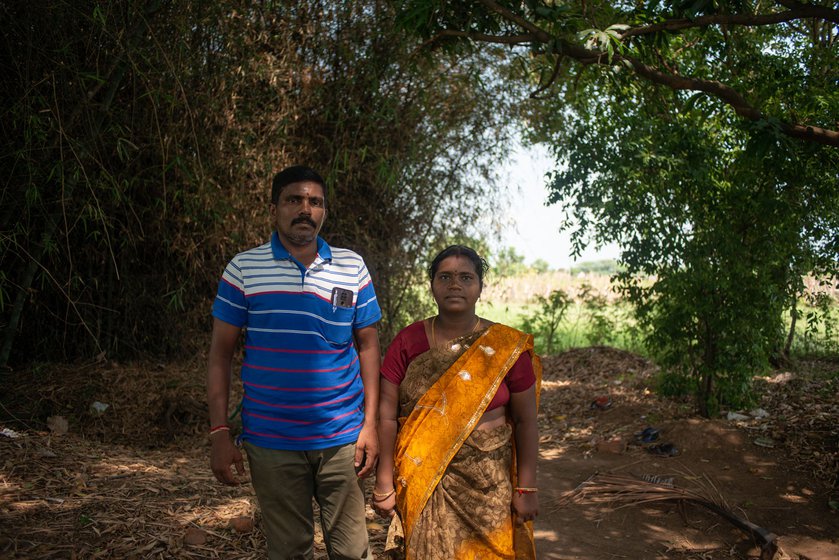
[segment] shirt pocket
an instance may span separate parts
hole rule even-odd
[[[322,334],[327,342],[331,345],[341,347],[345,346],[351,343],[353,339],[353,328],[355,316],[355,307],[347,308],[332,306],[330,312],[325,313],[322,318]]]

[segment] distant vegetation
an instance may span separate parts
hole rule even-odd
[[[507,246],[489,255],[488,260],[492,274],[498,277],[507,278],[529,273],[535,273],[540,274],[555,271],[547,261],[539,257],[529,264],[525,262],[525,257],[519,253],[514,247]],[[572,274],[585,274],[589,273],[603,275],[613,275],[620,271],[619,263],[613,259],[604,259],[602,260],[575,262],[568,271]],[[486,244],[478,241],[478,248],[485,248]]]
[[[512,325],[534,334],[538,351],[546,355],[555,354],[574,347],[594,345],[609,345],[653,357],[655,356],[644,342],[650,333],[635,320],[633,307],[613,287],[609,274],[576,270],[573,274],[566,271],[551,271],[539,273],[531,269],[518,275],[491,279],[485,289],[479,304],[479,313],[493,320]],[[792,334],[791,353],[793,357],[811,355],[839,355],[839,333],[836,328],[839,311],[839,289],[827,290],[813,279],[805,279],[807,294],[801,301],[797,312],[801,318],[793,325],[790,315],[786,317],[785,325]]]
[[[587,273],[605,275],[609,275],[610,276],[616,274],[620,269],[618,262],[612,259],[604,259],[606,260],[587,261],[575,264],[571,267],[570,271],[572,274],[581,273]]]

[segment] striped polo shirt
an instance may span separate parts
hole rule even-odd
[[[353,330],[372,325],[382,317],[369,273],[362,258],[351,250],[331,247],[318,236],[316,259],[308,269],[290,255],[274,232],[269,242],[235,256],[227,266],[220,281],[212,313],[214,317],[238,327],[246,327],[245,354],[241,375],[244,391],[242,412],[243,438],[260,447],[290,450],[313,450],[355,442],[363,422],[363,387],[358,356],[353,340]]]

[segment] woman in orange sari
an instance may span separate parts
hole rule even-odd
[[[482,290],[487,264],[472,248],[454,245],[439,253],[429,268],[432,293],[437,304],[438,314],[402,329],[389,347],[382,366],[380,397],[380,455],[372,501],[374,509],[382,516],[393,516],[388,539],[389,557],[411,560],[535,559],[531,524],[538,512],[536,465],[538,449],[537,398],[542,369],[530,335],[477,316],[475,307]]]

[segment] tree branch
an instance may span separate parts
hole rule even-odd
[[[692,90],[705,92],[719,98],[731,106],[737,114],[752,120],[758,120],[762,117],[761,112],[749,104],[741,94],[732,88],[718,81],[703,80],[681,76],[674,74],[666,74],[629,56],[622,56],[616,55],[613,60],[625,60],[630,63],[635,72],[648,80],[668,87],[675,90]]]
[[[552,41],[552,35],[539,27],[525,18],[513,12],[498,4],[493,0],[479,0],[479,2],[508,21],[512,22],[535,35],[540,42],[546,43]]]
[[[752,105],[735,89],[721,82],[680,76],[674,73],[666,74],[632,57],[617,55],[611,57],[604,51],[591,50],[563,38],[555,37],[522,16],[509,10],[492,0],[477,0],[505,20],[529,32],[517,35],[494,35],[449,29],[442,31],[427,43],[433,43],[444,37],[460,37],[482,42],[513,45],[532,42],[555,45],[560,56],[565,55],[583,64],[595,64],[610,65],[619,60],[626,60],[638,75],[652,82],[677,90],[690,90],[706,92],[731,106],[739,116],[754,121],[765,118],[760,110]],[[721,15],[705,16],[691,20],[672,20],[657,24],[630,29],[624,33],[623,37],[642,35],[664,30],[674,30],[720,24],[735,25],[765,25],[809,18],[817,18],[839,23],[839,11],[824,7],[800,3],[794,0],[778,0],[789,10],[778,14],[758,15]],[[794,123],[783,123],[782,130],[789,136],[796,138],[839,147],[839,131]]]
[[[538,98],[539,94],[548,89],[556,80],[559,74],[563,58],[562,54],[558,55],[551,75],[548,81],[543,85],[542,85],[532,92],[530,93],[529,97],[533,99]]]
[[[425,43],[425,45],[433,45],[442,39],[448,37],[468,38],[474,41],[499,44],[518,44],[536,42],[540,42],[537,37],[531,34],[515,35],[492,35],[481,33],[448,29],[441,31]]]
[[[749,104],[739,92],[721,82],[705,80],[665,74],[631,57],[616,55],[613,60],[625,60],[631,64],[636,73],[652,82],[663,85],[675,90],[689,90],[706,92],[720,99],[732,107],[737,114],[752,121],[756,121],[765,117],[760,110]],[[839,131],[831,130],[809,125],[782,123],[782,129],[787,135],[797,138],[834,146],[839,146]]]
[[[835,23],[839,23],[839,10],[832,9],[822,6],[817,6],[800,2],[796,0],[778,0],[778,3],[791,10],[812,10],[813,15],[808,17],[814,17],[824,19]]]
[[[839,23],[839,11],[824,7],[803,4],[799,4],[790,10],[773,14],[754,15],[732,14],[720,14],[699,17],[694,19],[675,19],[640,27],[632,27],[622,34],[624,38],[651,34],[663,31],[674,31],[691,28],[706,27],[713,25],[724,25],[757,26],[770,25],[803,19],[816,18]]]

